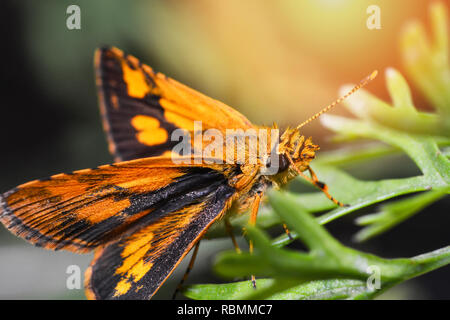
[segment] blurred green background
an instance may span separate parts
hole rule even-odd
[[[93,54],[96,47],[114,45],[135,56],[159,71],[236,108],[256,124],[270,124],[274,121],[282,126],[298,124],[338,97],[338,88],[345,83],[355,83],[375,69],[382,70],[390,65],[402,71],[398,46],[398,36],[406,22],[413,18],[425,20],[429,1],[336,0],[230,1],[114,1],[110,0],[78,1],[1,1],[0,30],[4,45],[2,51],[0,136],[1,140],[0,193],[24,182],[58,173],[92,167],[111,162],[99,117],[93,69]],[[36,248],[13,236],[0,226],[0,299],[75,299],[84,298],[83,290],[66,289],[66,267],[75,263],[84,271],[93,256],[47,251]],[[355,245],[350,240],[357,228],[353,222],[354,216],[333,223],[326,227],[346,244],[387,257],[413,256],[448,244],[448,200],[439,202],[390,232],[363,245]],[[450,298],[450,294],[443,284],[450,281],[448,267],[406,283],[381,297],[388,298]],[[374,164],[348,168],[356,176],[368,179],[409,176],[419,172],[406,157],[394,156]],[[210,263],[216,251],[231,247],[231,240],[204,241],[201,246],[200,257],[189,281],[204,283],[221,281],[210,274]],[[304,128],[304,134],[313,136],[325,151],[335,148],[327,138],[331,134],[316,122]],[[81,7],[81,30],[68,30],[66,26],[66,9],[72,3]],[[366,26],[366,8],[373,3],[381,8],[381,30],[369,30]],[[155,298],[169,298],[185,268],[185,261]],[[368,86],[368,90],[383,98],[388,96],[381,77]],[[413,91],[415,104],[424,110],[430,109],[424,98]],[[427,212],[433,212],[434,220],[443,222],[437,225],[427,218]],[[427,238],[416,238],[419,229]],[[343,108],[337,108],[334,113],[344,113]]]

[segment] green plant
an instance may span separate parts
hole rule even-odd
[[[327,115],[322,116],[322,124],[337,133],[336,140],[349,142],[361,138],[380,141],[385,144],[372,144],[339,150],[321,156],[313,165],[314,170],[320,174],[320,178],[329,184],[331,194],[350,206],[338,208],[320,193],[298,194],[290,191],[278,192],[274,191],[269,194],[269,205],[260,210],[257,227],[247,226],[248,216],[242,216],[233,221],[233,228],[238,231],[245,227],[256,248],[254,254],[225,252],[218,256],[215,266],[217,272],[226,277],[243,277],[252,274],[269,279],[258,279],[258,290],[253,290],[249,281],[215,285],[195,285],[185,289],[185,296],[196,299],[245,299],[252,298],[289,299],[333,299],[348,298],[352,299],[371,298],[397,284],[450,263],[450,246],[417,257],[397,259],[385,259],[344,246],[329,234],[321,225],[365,207],[407,194],[414,194],[381,205],[378,212],[357,218],[357,223],[365,227],[354,236],[357,241],[363,241],[389,230],[426,207],[444,197],[450,192],[450,162],[449,158],[450,134],[450,81],[448,20],[444,4],[436,3],[430,7],[433,41],[428,40],[421,23],[410,23],[401,36],[401,46],[406,68],[412,81],[435,108],[435,113],[420,112],[414,107],[410,89],[404,77],[391,67],[385,72],[387,87],[393,103],[386,103],[362,89],[344,103],[355,118]],[[404,153],[417,165],[422,175],[405,178],[365,181],[356,178],[343,171],[342,166],[355,161],[369,161],[395,153]],[[271,240],[262,229],[284,222],[292,229],[291,238],[284,234]],[[308,252],[297,252],[283,247],[298,238],[308,247]],[[379,271],[380,290],[375,290],[365,284],[375,270]],[[207,237],[218,237],[226,234],[224,226],[219,223],[210,230]],[[327,211],[315,218],[312,214]]]

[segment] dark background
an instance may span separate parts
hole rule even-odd
[[[92,58],[95,48],[102,45],[114,45],[133,54],[155,68],[203,92],[234,106],[256,123],[270,123],[275,120],[283,125],[298,123],[334,99],[340,84],[357,81],[375,68],[382,70],[391,65],[401,69],[396,48],[396,34],[404,21],[413,17],[424,19],[427,1],[404,2],[371,1],[379,4],[386,13],[383,28],[378,34],[368,32],[360,22],[365,19],[364,4],[347,1],[354,7],[362,7],[358,14],[348,8],[331,7],[325,2],[323,10],[342,10],[355,19],[337,15],[319,26],[323,30],[324,43],[287,27],[276,29],[285,22],[275,5],[268,5],[257,2],[240,6],[238,1],[223,2],[219,5],[208,4],[204,1],[180,3],[173,1],[136,1],[132,4],[116,1],[2,1],[0,5],[0,32],[3,45],[0,54],[1,67],[0,166],[0,193],[22,183],[57,173],[92,167],[113,161],[108,153],[97,107]],[[78,264],[83,272],[92,257],[60,252],[55,253],[35,248],[10,234],[0,226],[0,298],[73,299],[84,298],[83,290],[66,290],[67,265]],[[348,245],[386,257],[409,257],[448,245],[449,201],[447,197],[394,229],[362,245],[353,244],[351,237],[358,229],[353,222],[355,215],[343,218],[327,226],[332,233]],[[396,299],[449,299],[450,268],[446,267],[410,281],[381,296]],[[408,176],[417,172],[413,164],[405,165],[408,159],[396,156],[387,158],[380,163],[348,169],[369,179]],[[231,247],[231,242],[226,239],[209,242],[201,247],[200,258],[189,282],[204,283],[221,281],[209,272],[212,258],[218,250]],[[72,3],[80,4],[82,17],[82,30],[67,30],[65,9]],[[306,129],[325,150],[332,148],[328,139],[330,134],[317,123]],[[305,19],[315,8],[301,7],[295,21],[301,30],[309,28],[314,34],[314,19]],[[168,298],[184,270],[183,264],[156,297]],[[370,90],[383,97],[387,97],[383,82],[379,78]],[[429,108],[421,96],[414,92],[416,104],[425,109]],[[355,34],[341,34],[352,30],[353,19],[361,25]],[[343,43],[331,41],[339,36]],[[252,29],[259,29],[261,33],[252,33]]]

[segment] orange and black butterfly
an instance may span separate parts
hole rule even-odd
[[[159,73],[116,48],[97,49],[95,56],[96,76],[101,112],[110,150],[117,162],[96,168],[55,175],[49,178],[28,182],[0,195],[0,221],[12,232],[37,246],[55,250],[63,249],[80,253],[95,251],[95,256],[85,275],[86,296],[92,299],[147,299],[152,297],[180,262],[213,223],[230,212],[240,213],[251,210],[250,222],[255,222],[261,198],[268,187],[279,187],[299,173],[322,190],[334,203],[341,204],[328,194],[326,186],[319,181],[309,165],[319,147],[300,134],[299,128],[336,104],[339,100],[296,128],[288,129],[281,136],[276,154],[279,164],[276,174],[266,175],[262,169],[268,166],[269,156],[254,163],[225,163],[218,161],[198,161],[181,163],[173,160],[178,156],[172,149],[178,143],[169,139],[177,128],[192,135],[196,135],[194,122],[201,119],[204,131],[212,128],[224,133],[229,129],[264,129],[254,125],[242,115],[230,107],[203,95]],[[353,89],[350,94],[373,78],[373,73]],[[304,175],[303,171],[309,171],[310,176]]]

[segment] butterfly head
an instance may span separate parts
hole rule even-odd
[[[312,142],[311,138],[305,138],[297,128],[289,128],[281,135],[278,147],[277,168],[277,173],[269,178],[274,181],[282,184],[296,176],[299,171],[303,171],[307,169],[311,160],[315,159],[315,153],[320,147]],[[271,161],[272,157],[268,159],[266,166],[275,166]]]
[[[347,93],[303,122],[295,128],[288,128],[282,135],[279,140],[278,159],[278,169],[277,173],[272,180],[285,182],[296,175],[307,169],[311,160],[315,158],[315,152],[319,150],[319,146],[314,144],[310,137],[305,139],[305,137],[300,133],[300,129],[316,119],[323,114],[327,112],[351,95],[371,81],[378,75],[376,70],[362,80]],[[269,166],[274,165],[269,158],[265,166]],[[278,128],[274,123],[274,129]]]

